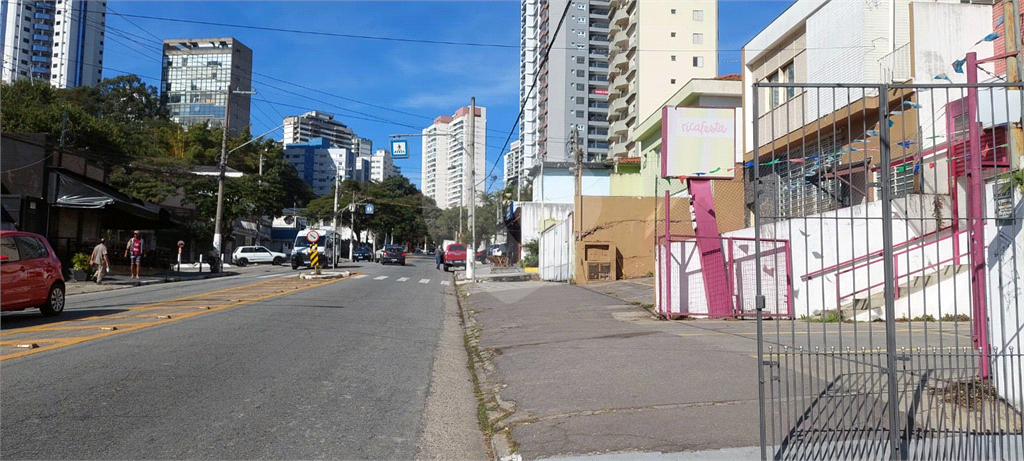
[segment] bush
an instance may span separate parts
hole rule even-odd
[[[522,260],[524,267],[538,267],[539,257],[539,242],[536,238],[523,244],[523,247],[525,254]]]
[[[78,270],[89,272],[92,268],[91,261],[91,257],[84,253],[76,253],[72,258],[72,263],[73,269]]]

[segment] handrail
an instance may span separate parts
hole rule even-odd
[[[850,260],[827,267],[801,276],[801,281],[807,281],[817,277],[825,275],[830,272],[835,271],[848,265],[856,263],[868,259],[884,255],[884,249],[882,249],[856,257]],[[953,228],[954,226],[951,225],[902,242],[894,247],[904,248],[927,238],[928,237]],[[925,245],[941,241],[966,231],[955,231],[951,234],[925,243]]]
[[[958,257],[967,256],[969,253],[964,253],[957,256],[953,256],[944,260],[934,263],[902,275],[896,275],[894,278],[897,283],[900,278],[908,278],[913,275],[934,268],[938,267],[950,262],[955,261]],[[842,305],[843,300],[853,297],[865,291],[869,291],[885,284],[885,281],[861,289],[842,297],[838,297],[837,302],[837,306]],[[898,282],[896,285],[897,289],[896,296],[897,300],[899,297]]]

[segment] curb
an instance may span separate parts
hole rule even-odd
[[[477,400],[478,416],[478,423],[495,461],[522,461],[521,455],[515,452],[514,443],[511,433],[512,426],[502,423],[515,413],[515,402],[501,400],[498,386],[487,378],[493,368],[488,362],[493,353],[479,350],[480,330],[476,325],[471,313],[466,310],[468,306],[464,305],[463,293],[459,288],[463,283],[456,282],[454,286],[456,300],[464,331],[464,344],[470,361],[469,366]]]

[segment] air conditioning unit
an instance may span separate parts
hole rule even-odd
[[[582,242],[582,247],[583,263],[585,275],[587,281],[608,281],[616,279],[617,269],[617,249],[611,242]]]

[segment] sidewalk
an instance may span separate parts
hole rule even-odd
[[[756,353],[752,323],[729,321],[661,321],[645,309],[653,303],[653,282],[648,278],[579,286],[549,282],[467,283],[459,285],[463,314],[478,377],[494,433],[493,444],[497,458],[531,460],[553,458],[601,460],[634,459],[756,459],[760,458]]]
[[[69,296],[79,294],[105,291],[152,284],[205,279],[209,278],[238,275],[230,270],[233,266],[225,264],[223,273],[210,273],[209,265],[203,264],[201,273],[199,266],[191,264],[187,265],[182,264],[181,271],[167,270],[161,272],[153,269],[144,269],[139,279],[132,279],[128,273],[123,273],[105,274],[101,284],[91,280],[79,281],[72,279],[65,279],[66,290],[65,294]]]

